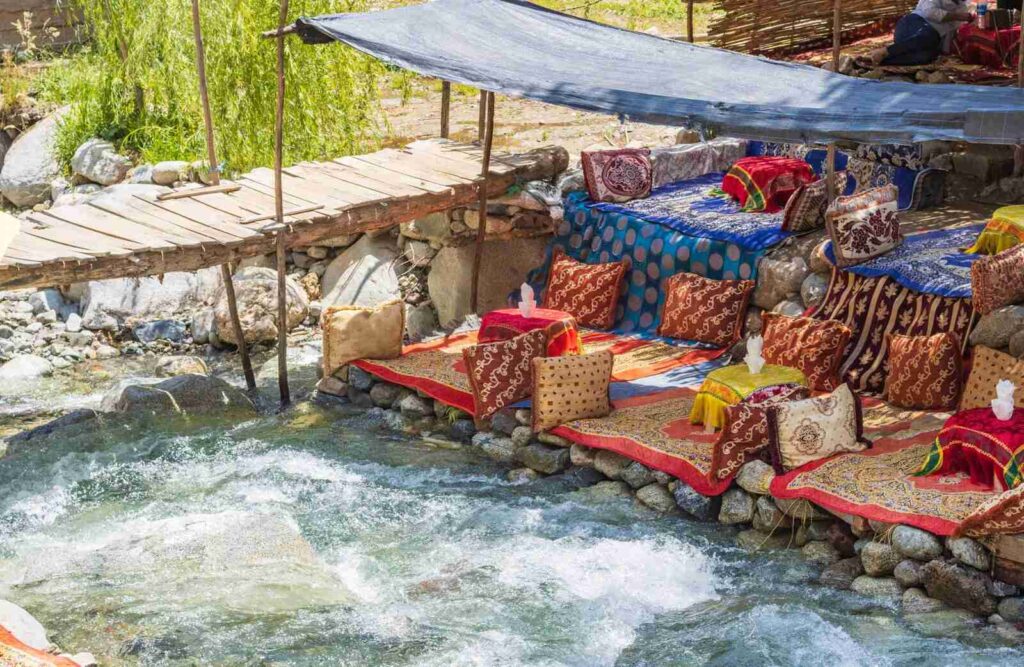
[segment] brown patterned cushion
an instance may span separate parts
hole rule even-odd
[[[828,207],[827,181],[823,178],[812,183],[800,186],[787,202],[783,212],[782,230],[800,234],[822,228],[825,224],[825,213]],[[847,171],[835,174],[835,192],[841,193],[846,190],[848,182]]]
[[[788,401],[803,400],[809,397],[809,391],[804,387],[796,385],[776,385],[756,392],[736,405],[728,406],[725,411],[725,424],[714,446],[712,454],[712,478],[719,480],[725,480],[736,474],[743,465],[768,449],[768,422],[767,411],[770,406]]]
[[[566,312],[573,316],[579,325],[599,329],[610,329],[614,323],[616,308],[626,267],[625,261],[599,264],[585,264],[568,257],[561,248],[555,248],[549,273],[548,283],[542,307]]]
[[[839,373],[845,349],[851,336],[850,328],[837,321],[787,317],[776,313],[766,313],[762,316],[763,356],[767,363],[788,366],[800,370],[807,377],[810,388],[816,391],[832,391],[840,384]]]
[[[1003,306],[1024,302],[1024,245],[1018,245],[995,255],[979,258],[971,267],[972,302],[976,311],[983,315]]]
[[[889,335],[888,342],[890,367],[883,394],[883,398],[897,407],[924,410],[954,410],[960,395],[963,379],[963,361],[960,351],[960,342],[954,334],[942,333],[929,336]]]
[[[829,395],[772,406],[768,409],[769,437],[769,449],[776,472],[782,474],[812,462],[841,453],[862,451],[870,446],[870,442],[863,438],[863,423],[859,399],[847,383]]]
[[[954,537],[965,536],[977,538],[1001,534],[1017,534],[1024,533],[1024,485],[1020,485],[1012,489],[995,496],[981,505],[963,520],[954,532]]]
[[[585,183],[591,200],[598,202],[616,202],[620,203],[649,196],[653,180],[653,172],[649,149],[620,149],[601,151],[582,151],[581,159]]]
[[[689,273],[681,273],[670,278],[665,284],[666,300],[658,332],[662,336],[704,342],[723,347],[733,344],[740,338],[750,296],[755,286],[755,282],[738,280],[713,280]]]
[[[546,354],[549,336],[547,330],[539,329],[528,332],[505,341],[486,343],[468,347],[462,351],[474,399],[474,412],[478,421],[489,417],[502,408],[517,402],[529,396],[531,389],[531,361]]]
[[[323,313],[320,320],[323,331],[323,349],[322,360],[324,376],[329,377],[345,365],[358,359],[394,359],[401,355],[405,326],[405,306],[401,300],[394,300],[372,308],[353,306],[328,307]]]
[[[532,429],[536,432],[545,431],[574,420],[607,416],[611,411],[609,395],[613,358],[611,351],[605,350],[589,354],[533,359]]]
[[[1003,379],[1013,382],[1019,389],[1014,393],[1016,407],[1024,409],[1024,361],[1007,354],[982,346],[974,347],[972,363],[959,408],[960,411],[990,407],[992,400],[996,398],[996,384]]]
[[[862,263],[884,254],[897,247],[902,241],[897,210],[897,189],[891,185],[864,191],[847,197],[839,197],[826,211],[826,224],[832,242],[836,265],[842,268]]]

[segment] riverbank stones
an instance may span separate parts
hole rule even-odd
[[[603,474],[611,479],[619,480],[621,473],[633,462],[629,458],[607,450],[599,450],[595,456],[594,463],[594,467]]]
[[[991,558],[990,554],[986,548],[976,541],[970,538],[963,537],[961,538],[949,538],[946,544],[953,556],[960,562],[976,569],[984,572],[989,570],[991,565]]]
[[[752,496],[741,489],[732,488],[726,491],[722,496],[722,501],[718,519],[720,523],[730,525],[751,523],[755,513],[755,502]]]
[[[698,520],[707,522],[714,521],[718,515],[721,508],[721,497],[711,497],[702,495],[686,484],[680,481],[676,483],[673,492],[674,499],[678,508],[688,515]]]
[[[906,588],[922,586],[924,578],[923,572],[924,564],[919,561],[911,559],[906,559],[897,564],[893,572],[894,576]]]
[[[963,608],[977,614],[987,616],[996,611],[996,599],[987,590],[988,575],[962,565],[950,561],[934,560],[926,564],[923,571],[925,589],[931,597],[941,600],[952,606]]]
[[[541,473],[549,475],[561,472],[569,466],[569,451],[563,448],[558,448],[540,444],[533,444],[516,450],[515,458],[524,465]]]
[[[651,470],[639,462],[633,461],[622,470],[619,475],[619,479],[627,483],[634,489],[639,489],[652,483],[654,478]]]
[[[776,475],[773,468],[769,465],[759,460],[753,460],[743,465],[740,469],[737,475],[736,480],[737,485],[750,493],[758,495],[768,495],[770,484]]]
[[[867,575],[862,575],[853,580],[849,589],[865,597],[882,598],[896,600],[902,597],[903,590],[898,581],[892,577],[874,577]]]
[[[891,532],[891,544],[898,552],[907,558],[923,561],[929,561],[941,556],[943,552],[943,545],[937,537],[925,531],[905,525],[898,525]]]
[[[871,542],[864,545],[860,553],[866,574],[873,577],[879,577],[893,574],[895,567],[902,561],[902,556],[890,545],[878,542]]]
[[[840,560],[825,568],[819,577],[819,583],[834,588],[845,590],[849,590],[854,580],[864,574],[864,569],[859,557],[851,557]]]
[[[667,514],[677,511],[676,503],[671,493],[663,486],[657,483],[651,483],[636,490],[636,496],[639,501],[646,506],[660,513]]]
[[[931,613],[944,610],[950,608],[945,603],[939,600],[929,597],[925,591],[916,587],[910,587],[903,592],[902,599],[902,609],[904,614],[914,614]]]

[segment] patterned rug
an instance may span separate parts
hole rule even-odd
[[[899,411],[878,401],[867,401],[865,407],[865,436],[874,441],[873,448],[862,453],[847,454],[810,464],[773,480],[770,491],[776,498],[809,500],[831,510],[888,523],[903,523],[941,535],[951,535],[964,518],[999,492],[972,483],[967,475],[915,477],[947,415],[939,413],[919,413]]]
[[[35,649],[23,643],[4,627],[0,625],[0,664],[4,667],[78,667],[77,663],[65,658]]]

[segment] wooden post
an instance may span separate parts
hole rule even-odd
[[[833,71],[839,73],[839,63],[841,52],[841,0],[834,0],[833,5],[833,45],[832,49]]]
[[[694,0],[687,0],[687,38],[689,43],[694,43]]]
[[[478,125],[478,141],[482,144],[485,140],[487,108],[488,104],[488,93],[483,90],[480,91]]]
[[[483,139],[483,152],[481,170],[481,182],[479,188],[478,221],[471,288],[471,309],[475,314],[478,309],[478,297],[479,277],[487,224],[487,207],[488,191],[487,184],[493,140],[494,128],[495,99],[493,93],[487,93],[484,101],[486,109],[485,132]]]
[[[219,174],[214,135],[213,123],[209,100],[205,64],[205,49],[202,36],[199,0],[192,0],[192,16],[194,37],[196,49],[196,62],[199,81],[199,88],[204,120],[208,158],[210,166],[210,172],[214,185],[219,185]],[[226,263],[220,266],[232,325],[247,387],[250,391],[256,389],[256,382],[237,308],[237,302],[230,265]]]
[[[451,84],[447,81],[442,81],[441,115],[440,124],[441,122],[440,134],[441,138],[449,139],[450,129],[450,110]]]
[[[278,367],[280,400],[282,408],[290,403],[290,392],[287,371],[287,332],[286,249],[282,179],[285,81],[285,64],[284,41],[286,37],[283,33],[277,37],[277,93],[275,119],[275,145],[274,184],[276,220],[278,225],[276,249],[278,300]],[[283,30],[287,21],[289,0],[280,0],[279,30]]]
[[[825,161],[825,172],[827,199],[830,205],[838,195],[835,188],[835,170],[836,148],[835,142],[827,145],[827,151]]]

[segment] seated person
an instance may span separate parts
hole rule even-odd
[[[897,22],[894,32],[894,43],[890,46],[872,51],[866,59],[869,66],[888,65],[923,65],[933,62],[942,53],[948,53],[957,30],[962,23],[974,20],[973,5],[963,0],[919,0],[913,12],[904,16]]]

